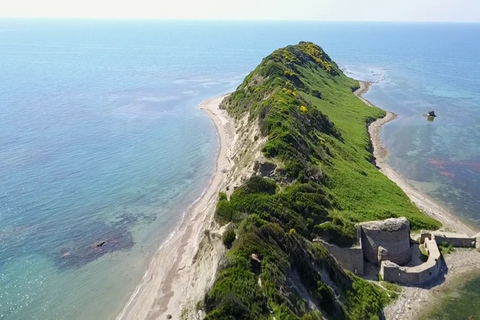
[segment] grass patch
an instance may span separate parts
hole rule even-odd
[[[455,251],[455,249],[453,245],[449,244],[446,242],[442,242],[439,246],[440,251],[443,256],[444,256],[451,253]]]

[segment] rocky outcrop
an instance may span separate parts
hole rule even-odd
[[[360,224],[360,232],[363,252],[366,260],[375,264],[379,264],[379,247],[383,247],[381,254],[381,260],[389,260],[397,264],[402,265],[407,264],[410,260],[410,226],[408,220],[403,217],[401,218],[392,218],[381,221],[374,221]]]
[[[258,157],[260,159],[254,162],[253,170],[255,173],[257,175],[275,180],[276,182],[283,183],[291,183],[291,179],[288,179],[287,175],[284,169],[282,169],[279,165]]]

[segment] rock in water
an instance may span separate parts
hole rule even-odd
[[[101,247],[107,242],[105,241],[101,241],[96,243],[96,247]]]
[[[428,112],[428,116],[431,117],[436,117],[435,111],[432,110]]]

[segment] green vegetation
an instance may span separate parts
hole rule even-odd
[[[399,285],[392,283],[384,281],[383,280],[380,284],[387,292],[391,299],[396,299],[401,292],[401,289]]]
[[[448,255],[446,254],[452,253],[455,249],[453,245],[449,244],[446,242],[442,242],[439,246],[440,251],[442,255],[443,256]]]
[[[419,246],[419,250],[421,254],[420,259],[422,262],[426,262],[428,259],[429,255],[426,249],[424,244],[420,244]]]
[[[321,244],[309,242],[318,236],[340,245],[349,246],[356,242],[355,222],[404,216],[408,218],[413,229],[436,229],[439,223],[421,213],[395,184],[382,175],[372,163],[371,147],[366,127],[373,120],[384,115],[383,111],[366,105],[351,93],[359,86],[358,82],[345,76],[338,67],[321,48],[311,43],[302,43],[277,50],[263,60],[260,64],[222,105],[233,117],[240,118],[247,114],[251,125],[258,125],[262,133],[268,138],[263,151],[266,157],[275,158],[275,163],[281,163],[290,184],[282,184],[270,179],[254,176],[233,192],[229,199],[222,193],[217,206],[216,218],[221,223],[233,222],[236,226],[236,237],[212,289],[205,298],[206,319],[279,319],[378,319],[382,309],[392,296],[380,286],[367,282],[340,268]]]
[[[228,228],[223,235],[222,240],[224,244],[227,248],[230,248],[232,244],[235,240],[236,238],[236,234],[234,228]]]

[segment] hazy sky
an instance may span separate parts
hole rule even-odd
[[[7,17],[81,17],[104,18],[151,18],[174,19],[236,19],[287,20],[358,20],[391,21],[441,21],[480,22],[480,0],[237,0],[233,1],[223,0],[78,0],[0,0],[0,16]]]

